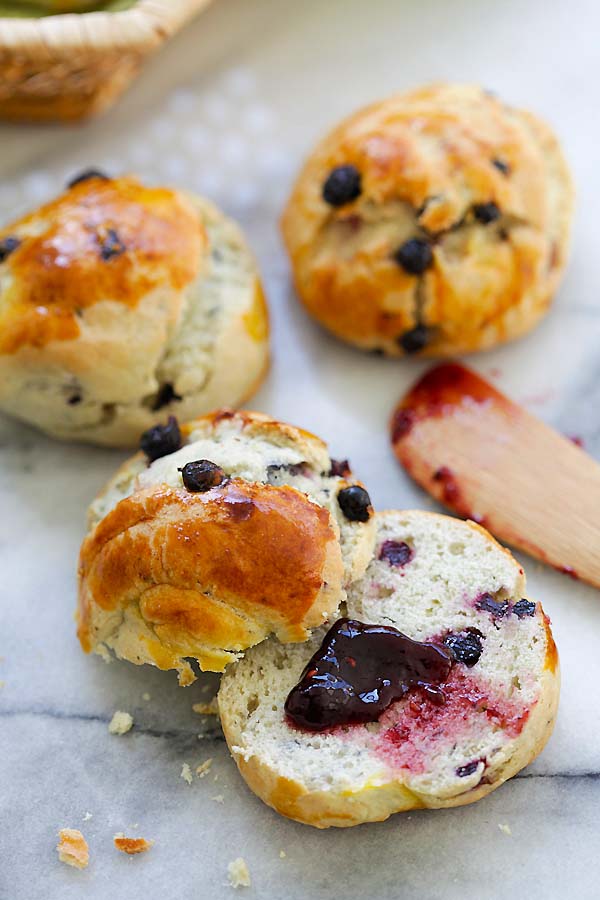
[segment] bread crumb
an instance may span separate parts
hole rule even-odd
[[[228,864],[228,876],[231,886],[237,889],[239,887],[249,887],[251,884],[250,874],[246,863],[244,859],[239,857]]]
[[[116,849],[129,855],[133,855],[147,852],[154,843],[143,838],[131,838],[127,837],[122,833],[115,834],[113,839]]]
[[[511,830],[508,824],[498,823],[498,827],[501,832],[508,836],[511,836],[512,834]]]
[[[201,702],[193,704],[192,709],[195,713],[202,715],[211,715],[218,716],[218,708],[217,699],[215,695],[208,703]]]
[[[224,804],[224,795],[220,794],[212,797],[211,799],[216,802],[220,804]]]
[[[214,781],[218,781],[219,779],[219,775],[217,772],[214,776]]]
[[[59,842],[56,848],[60,861],[66,864],[79,869],[83,869],[88,866],[89,858],[89,851],[87,842],[80,831],[76,829],[63,828],[58,831]]]
[[[92,818],[92,814],[91,813],[86,811],[85,815],[83,817],[83,821],[87,821],[91,819]]]
[[[4,680],[0,680],[0,689],[4,688],[6,682]]]
[[[192,772],[190,765],[186,762],[182,766],[180,777],[184,780],[190,785],[191,785],[193,781],[193,777]]]
[[[286,858],[287,853],[283,850],[280,850],[279,855],[280,859],[282,859]]]
[[[147,692],[144,692],[142,695],[142,699],[146,702],[150,701],[151,699],[151,694]]]
[[[122,735],[128,732],[133,727],[133,718],[129,713],[121,711],[116,711],[113,716],[109,724],[108,729],[111,734]]]
[[[197,766],[196,773],[199,778],[203,778],[208,775],[213,762],[213,758],[207,758],[204,762]]]

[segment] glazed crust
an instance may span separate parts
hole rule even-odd
[[[163,188],[146,188],[132,178],[107,179],[90,178],[72,187],[63,196],[0,231],[0,408],[61,438],[132,447],[142,431],[174,412],[187,419],[220,405],[241,403],[257,388],[268,367],[268,314],[255,264],[237,227],[205,200]],[[1,251],[7,240],[18,245],[7,254]]]
[[[229,747],[240,772],[251,789],[268,805],[286,817],[318,828],[348,827],[369,822],[383,821],[396,813],[425,808],[447,808],[467,805],[485,797],[532,762],[544,748],[552,732],[557,714],[560,691],[560,670],[558,654],[548,619],[542,612],[545,640],[544,667],[539,679],[537,701],[530,711],[524,726],[517,738],[509,742],[486,768],[486,779],[470,790],[454,796],[441,796],[409,789],[401,775],[371,783],[356,790],[308,790],[302,782],[282,776],[273,762],[254,753],[248,757],[244,753],[243,717],[239,714],[227,693],[222,691],[218,695],[221,724]],[[499,549],[517,566],[510,552],[499,544],[484,528],[468,520],[464,525],[484,536],[495,549]],[[439,521],[448,517],[418,510],[418,517]],[[228,690],[235,687],[235,669],[225,677]],[[524,575],[520,577],[519,588],[525,591]],[[376,514],[382,517],[394,513],[389,511]]]
[[[130,635],[135,644],[127,658],[153,662],[160,668],[177,668],[183,684],[191,674],[183,657],[194,656],[202,668],[219,671],[240,652],[274,632],[287,641],[305,640],[310,627],[321,623],[339,602],[342,567],[338,540],[328,512],[292,488],[249,483],[236,478],[203,494],[165,487],[138,491],[118,503],[84,542],[81,550],[78,634],[84,650],[88,651],[99,641],[106,641],[125,624],[127,611],[143,624],[148,635]],[[122,635],[119,650],[127,650]]]
[[[531,114],[510,108],[475,86],[439,84],[395,96],[360,111],[343,122],[316,147],[298,177],[282,219],[283,234],[290,255],[297,293],[309,312],[337,336],[364,349],[377,350],[396,356],[404,354],[399,338],[420,324],[428,330],[423,355],[447,355],[484,349],[526,333],[545,312],[561,278],[567,256],[573,197],[570,175],[556,138],[545,124]],[[322,187],[333,168],[352,164],[361,175],[361,194],[355,199],[335,208],[323,200]],[[411,237],[429,242],[434,262],[419,276],[410,274],[393,258],[396,251]],[[491,202],[500,209],[500,217],[485,225],[476,219],[474,206]]]

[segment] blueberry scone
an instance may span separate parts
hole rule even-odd
[[[343,618],[316,631],[307,644],[286,646],[272,638],[252,650],[224,674],[219,693],[219,710],[228,745],[247,784],[267,803],[286,816],[318,827],[345,826],[386,819],[392,813],[423,807],[436,808],[463,805],[480,799],[527,765],[543,748],[553,728],[559,693],[558,659],[548,620],[540,604],[525,597],[525,576],[515,559],[478,525],[430,513],[394,511],[376,514],[377,537],[374,555],[364,576],[350,587]]]
[[[140,453],[124,464],[90,508],[90,529],[80,551],[78,633],[83,649],[104,654],[110,649],[120,658],[178,671],[182,685],[195,679],[188,658],[196,659],[203,670],[219,671],[273,632],[282,641],[304,641],[314,629],[336,613],[349,585],[363,574],[371,556],[376,532],[368,491],[354,479],[347,463],[330,459],[326,445],[314,435],[261,414],[224,410],[179,426],[174,416],[165,426],[155,426],[143,435]]]
[[[532,328],[545,312],[557,288],[566,263],[573,199],[571,177],[557,140],[548,126],[534,115],[508,106],[477,86],[438,84],[391,97],[348,117],[317,146],[300,172],[281,222],[298,295],[309,312],[338,337],[362,348],[395,356],[407,354],[446,355],[479,350],[519,336]]]
[[[255,263],[236,225],[205,200],[178,191],[145,187],[133,178],[111,178],[91,170],[76,178],[64,195],[0,231],[0,409],[59,438],[121,446],[135,446],[141,432],[172,414],[188,419],[224,404],[236,406],[250,396],[262,379],[268,364],[268,315]]]

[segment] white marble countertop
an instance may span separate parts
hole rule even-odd
[[[524,558],[532,596],[542,599],[553,622],[563,666],[562,702],[555,734],[538,760],[517,778],[474,807],[393,817],[384,824],[321,832],[282,819],[249,793],[229,758],[216,721],[193,714],[192,703],[208,699],[209,676],[183,691],[172,674],[82,655],[73,632],[74,571],[87,503],[124,454],[51,442],[23,425],[0,421],[0,757],[0,896],[1,900],[218,898],[233,896],[225,875],[228,861],[245,857],[254,883],[242,896],[291,900],[309,898],[453,900],[499,898],[597,898],[600,894],[595,863],[599,847],[600,765],[600,597],[597,592]],[[0,127],[0,216],[2,221],[58,191],[68,174],[90,164],[203,190],[244,223],[262,265],[273,315],[275,360],[271,375],[253,405],[321,433],[337,456],[349,456],[379,507],[431,506],[396,465],[387,442],[386,423],[391,407],[424,365],[368,358],[335,342],[309,322],[293,301],[275,223],[292,173],[314,138],[338,117],[366,101],[435,78],[476,81],[548,117],[563,138],[579,189],[572,264],[550,317],[527,339],[471,360],[472,364],[556,428],[583,438],[587,450],[600,459],[600,259],[596,226],[600,202],[599,9],[594,0],[502,0],[378,0],[307,0],[218,0],[155,59],[119,107],[99,122],[72,129]],[[82,827],[91,845],[91,864],[84,873],[59,865],[55,850],[57,829]],[[130,859],[114,851],[111,838],[117,830],[155,839],[150,854]],[[135,728],[124,737],[111,737],[106,726],[116,708],[132,712]],[[212,773],[190,786],[179,777],[183,762],[194,766],[213,756]],[[561,500],[548,486],[548,515],[560,516]]]

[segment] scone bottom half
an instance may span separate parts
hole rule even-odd
[[[397,811],[465,805],[480,799],[520,771],[541,752],[553,729],[559,698],[559,662],[548,619],[540,604],[527,598],[523,569],[488,533],[475,524],[429,513],[391,511],[375,515],[378,530],[374,554],[364,576],[349,587],[340,622],[320,628],[305,645],[285,645],[272,638],[251,650],[224,674],[218,696],[220,717],[228,745],[244,779],[260,798],[284,816],[321,828],[384,820]]]
[[[0,409],[58,438],[115,446],[135,447],[141,432],[174,414],[185,421],[225,404],[236,406],[246,401],[258,387],[269,366],[269,314],[255,261],[238,226],[209,202],[185,191],[143,185],[133,177],[114,177],[92,169],[73,177],[63,195],[0,230]]]
[[[194,681],[194,660],[202,670],[221,671],[272,633],[283,642],[304,642],[312,630],[335,619],[349,584],[365,572],[375,540],[372,509],[366,489],[354,479],[347,463],[331,460],[326,445],[314,435],[256,412],[221,410],[181,426],[174,417],[143,434],[139,453],[123,465],[90,507],[90,529],[82,545],[79,566],[78,636],[84,651],[109,652],[137,664],[149,663],[163,669],[175,669],[183,686]]]
[[[282,218],[282,230],[290,257],[297,294],[309,313],[336,336],[363,349],[392,356],[445,356],[481,350],[520,336],[533,327],[548,308],[566,266],[573,204],[572,179],[557,139],[545,123],[529,113],[509,106],[477,85],[434,84],[377,102],[344,120],[313,149],[297,179]]]

